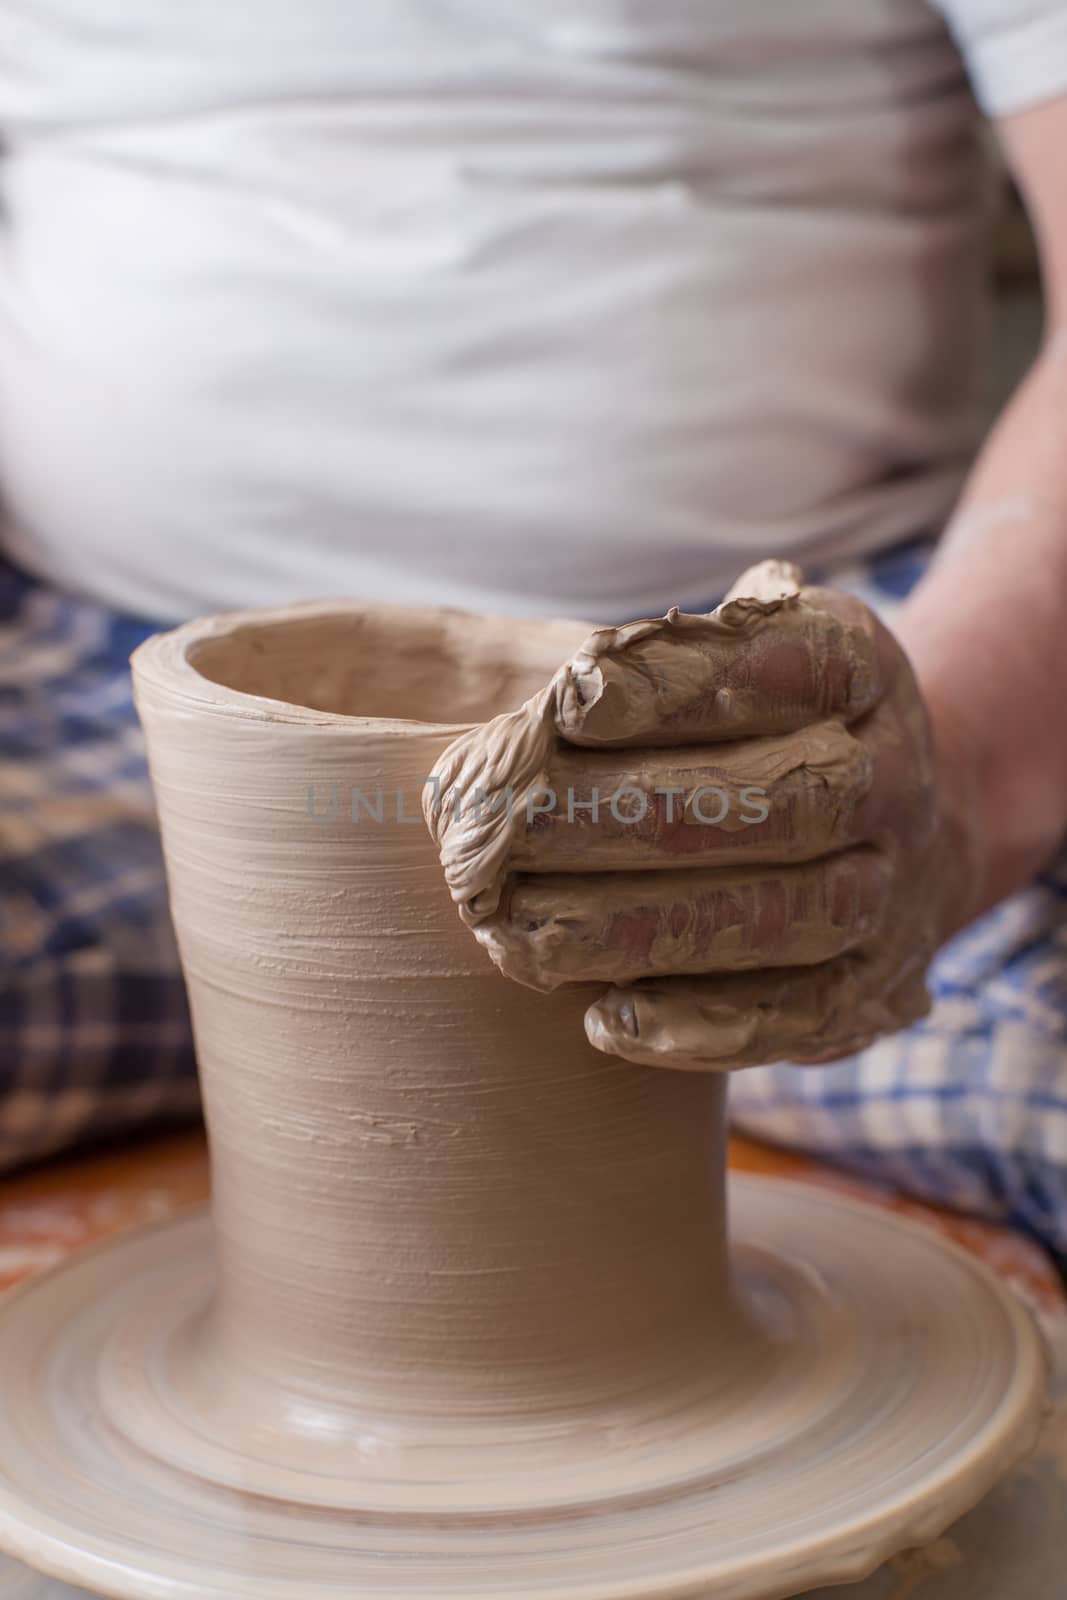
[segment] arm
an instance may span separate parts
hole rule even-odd
[[[1063,153],[1067,146],[1067,96],[1003,119],[1000,131],[1038,232],[1048,311],[1044,349],[982,451],[937,558],[895,628],[916,670],[931,715],[938,755],[939,785],[969,829],[978,879],[972,913],[980,912],[1028,880],[1045,863],[1067,831],[1067,190],[1063,182]]]

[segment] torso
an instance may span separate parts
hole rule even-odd
[[[748,561],[770,553],[819,560],[937,525],[950,506],[972,447],[985,172],[963,66],[940,21],[920,0],[566,0],[458,0],[439,8],[408,0],[262,0],[252,9],[234,0],[56,0],[37,17],[0,0],[0,32],[19,34],[0,62],[5,151],[0,161],[0,468],[17,560],[117,605],[163,617],[325,593],[617,620],[673,604],[706,604]]]

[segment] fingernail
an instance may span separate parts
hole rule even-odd
[[[632,999],[608,993],[588,1008],[586,1015],[587,1034],[592,1041],[594,1035],[610,1038],[625,1036],[635,1040],[641,1037],[637,1009]]]

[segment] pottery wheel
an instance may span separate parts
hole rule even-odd
[[[734,1270],[743,1322],[731,1340],[709,1340],[707,1384],[633,1396],[624,1410],[509,1422],[506,1439],[491,1417],[427,1418],[424,1424],[342,1411],[309,1395],[277,1395],[251,1411],[241,1375],[215,1370],[211,1346],[212,1232],[205,1214],[125,1237],[80,1255],[0,1303],[0,1361],[6,1417],[0,1448],[0,1545],[30,1565],[108,1596],[165,1600],[619,1600],[768,1600],[863,1575],[894,1552],[936,1538],[1032,1446],[1041,1417],[1046,1372],[1040,1341],[1027,1313],[984,1267],[926,1230],[864,1205],[800,1185],[741,1177],[730,1186]]]

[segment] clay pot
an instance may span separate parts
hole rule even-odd
[[[201,1334],[217,1365],[283,1393],[382,1418],[525,1420],[608,1413],[665,1385],[707,1384],[709,1342],[731,1316],[724,1243],[723,1083],[715,1076],[647,1071],[598,1054],[584,1039],[585,985],[542,995],[503,978],[458,919],[421,813],[422,785],[442,750],[463,729],[515,706],[541,686],[587,632],[585,624],[502,622],[449,612],[324,603],[194,622],[139,648],[133,674],[159,809],[174,919],[191,1001],[212,1156],[219,1287]]]

